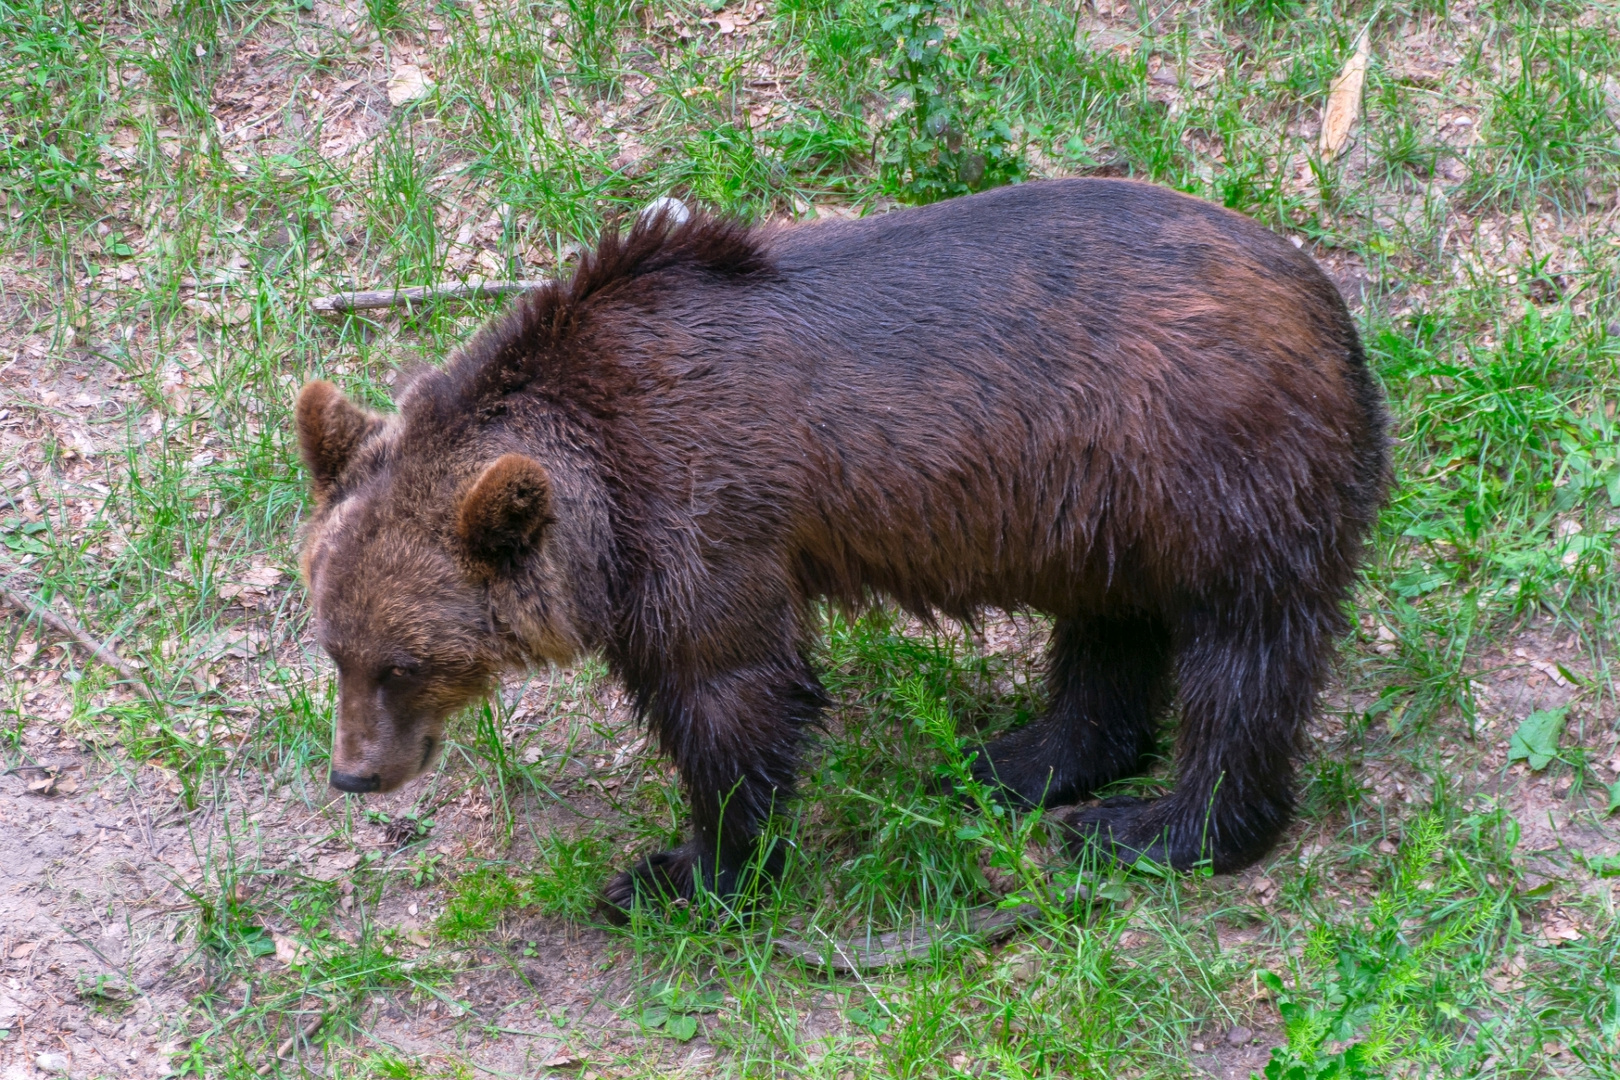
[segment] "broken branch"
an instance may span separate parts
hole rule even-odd
[[[96,660],[115,671],[141,694],[151,700],[156,700],[156,696],[136,670],[108,647],[98,642],[81,625],[32,600],[0,579],[0,594],[9,604],[68,638],[86,651]]]
[[[256,1073],[261,1076],[268,1075],[276,1064],[288,1061],[298,1043],[310,1039],[321,1026],[326,1017],[324,1011],[315,1015],[302,1029],[282,1042],[278,1048],[274,1058],[260,1066]]]
[[[937,945],[948,953],[974,937],[987,944],[997,943],[1011,936],[1020,926],[1038,920],[1041,910],[1031,903],[1010,909],[980,908],[970,913],[965,931],[954,931],[947,927],[919,925],[881,935],[873,945],[827,938],[823,946],[789,939],[775,939],[774,946],[784,955],[815,966],[823,966],[845,974],[879,970],[905,964],[928,956]]]
[[[548,284],[544,280],[489,281],[475,280],[460,284],[432,287],[410,287],[387,290],[349,292],[314,298],[311,308],[320,313],[340,314],[355,311],[407,306],[433,300],[487,298],[532,291]]]

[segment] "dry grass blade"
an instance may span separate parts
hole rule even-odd
[[[1358,37],[1352,55],[1332,82],[1323,115],[1319,146],[1323,159],[1329,162],[1340,153],[1348,143],[1351,131],[1360,115],[1363,90],[1370,54],[1370,25]]]

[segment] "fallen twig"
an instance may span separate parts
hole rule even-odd
[[[133,797],[133,792],[126,792],[128,802],[135,816],[136,821],[146,842],[149,851],[154,859],[158,857],[159,853],[148,815],[144,815]]]
[[[844,973],[880,970],[927,957],[938,943],[949,951],[975,937],[985,943],[996,943],[1012,935],[1018,927],[1039,917],[1040,909],[1031,903],[1009,909],[981,908],[969,913],[965,932],[944,926],[914,925],[902,931],[893,931],[879,936],[873,945],[828,938],[820,945],[788,939],[776,939],[774,945],[778,951],[789,957]]]
[[[156,696],[135,669],[110,649],[97,641],[82,627],[72,620],[40,604],[35,603],[0,579],[0,594],[8,603],[67,637],[84,649],[96,660],[115,671],[141,694],[151,700],[156,700]]]
[[[487,281],[475,280],[460,284],[434,287],[410,287],[387,290],[349,292],[315,298],[310,304],[315,312],[336,314],[354,311],[407,306],[432,300],[486,298],[532,291],[549,283],[543,280]]]
[[[271,1061],[266,1062],[257,1069],[257,1075],[266,1076],[279,1063],[288,1062],[298,1042],[310,1039],[320,1027],[326,1018],[326,1013],[320,1012],[315,1015],[303,1028],[282,1042]]]

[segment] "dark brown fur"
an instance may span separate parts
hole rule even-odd
[[[808,658],[818,596],[856,606],[881,593],[914,611],[969,616],[985,606],[1038,609],[1054,616],[1047,716],[989,746],[976,767],[1023,803],[1068,804],[1141,767],[1156,722],[1180,696],[1179,785],[1159,801],[1116,800],[1067,814],[1075,837],[1124,857],[1233,870],[1263,855],[1290,817],[1293,799],[1291,752],[1328,664],[1364,539],[1384,496],[1388,471],[1383,405],[1341,298],[1306,255],[1240,216],[1145,184],[1090,179],[1031,184],[861,221],[756,230],[705,217],[674,228],[659,220],[607,238],[571,281],[524,297],[445,367],[414,380],[391,419],[364,414],[321,382],[305,388],[297,418],[319,505],[304,556],[321,638],[339,664],[341,703],[332,779],[347,791],[393,787],[427,766],[449,711],[483,692],[502,667],[604,653],[683,775],[692,806],[693,840],[643,861],[608,887],[620,909],[639,892],[734,891],[766,815],[792,791],[802,733],[826,702]]]

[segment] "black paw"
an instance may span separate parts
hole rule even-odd
[[[1071,852],[1080,855],[1091,853],[1129,865],[1146,860],[1182,872],[1206,866],[1215,873],[1230,873],[1253,864],[1268,853],[1290,819],[1286,805],[1245,806],[1240,817],[1232,807],[1187,806],[1172,795],[1161,799],[1109,798],[1094,806],[1078,807],[1061,815]]]
[[[1165,822],[1161,813],[1155,812],[1159,805],[1158,801],[1131,797],[1113,797],[1093,806],[1075,808],[1059,818],[1066,832],[1069,849],[1076,857],[1099,857],[1131,866],[1143,860],[1180,870],[1191,869],[1199,860],[1175,850],[1171,828]]]
[[[605,886],[599,907],[604,917],[620,926],[629,921],[632,910],[638,905],[663,908],[690,902],[697,890],[694,869],[698,856],[691,843],[674,849],[645,856],[628,870],[615,876]]]
[[[689,905],[702,894],[716,905],[711,915],[722,920],[746,914],[761,889],[781,873],[785,861],[781,845],[775,845],[740,868],[717,864],[713,856],[690,842],[677,848],[647,856],[609,881],[604,889],[599,909],[604,917],[619,925],[626,924],[635,906],[664,911]]]
[[[1072,779],[1062,776],[1032,746],[1025,728],[980,747],[971,765],[972,778],[987,787],[1000,801],[1017,808],[1066,805],[1084,794]]]

